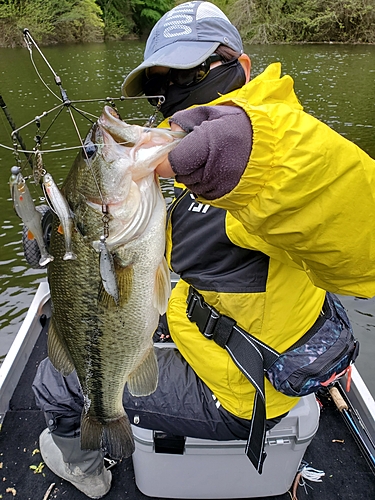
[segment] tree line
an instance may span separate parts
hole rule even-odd
[[[23,45],[22,29],[28,28],[34,39],[42,44],[99,42],[105,40],[120,40],[137,37],[145,37],[158,19],[174,6],[185,1],[161,0],[0,0],[0,47],[12,47]],[[375,43],[375,0],[213,0],[237,27],[246,42],[255,43],[330,42],[363,43]]]
[[[23,29],[28,28],[34,39],[42,44],[100,42],[104,40],[119,40],[132,37],[138,37],[148,33],[158,19],[175,5],[174,0],[0,0],[0,47],[15,47],[23,44]]]

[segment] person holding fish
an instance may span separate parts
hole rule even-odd
[[[293,89],[293,80],[287,75],[280,78],[281,66],[277,62],[250,81],[251,58],[244,53],[240,34],[220,9],[209,2],[197,1],[178,5],[156,23],[147,41],[143,62],[126,77],[122,87],[124,96],[146,95],[166,119],[160,126],[187,133],[170,152],[163,155],[153,167],[161,177],[176,177],[174,201],[167,214],[166,258],[170,269],[181,277],[172,291],[164,321],[164,330],[175,343],[176,349],[155,349],[159,368],[158,385],[152,394],[134,396],[132,390],[125,388],[122,401],[130,422],[141,427],[163,431],[169,434],[217,440],[248,440],[248,456],[260,474],[264,460],[263,445],[265,433],[295,406],[298,400],[277,390],[264,376],[246,372],[230,337],[234,329],[247,341],[246,332],[266,346],[283,353],[312,331],[328,331],[334,323],[350,330],[349,321],[334,292],[367,297],[375,295],[375,244],[368,246],[375,224],[373,160],[357,147],[303,111]],[[77,377],[73,374],[65,378],[46,360],[39,368],[34,387],[38,403],[45,412],[48,428],[41,436],[40,447],[45,463],[59,476],[69,481],[91,498],[99,498],[109,491],[111,474],[103,469],[103,450],[81,450],[79,442],[81,411],[87,400],[82,395]],[[100,119],[102,128],[118,140],[121,136],[119,120],[107,112]],[[361,207],[352,201],[362,199]]]

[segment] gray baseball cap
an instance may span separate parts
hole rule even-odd
[[[139,96],[143,94],[142,85],[143,72],[147,68],[154,66],[161,66],[179,69],[187,69],[197,66],[208,58],[217,48],[221,44],[225,45],[240,53],[244,52],[240,33],[220,9],[210,2],[196,1],[180,4],[165,14],[155,25],[148,38],[144,54],[144,61],[126,77],[122,86],[122,93],[127,97]]]

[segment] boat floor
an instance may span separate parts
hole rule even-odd
[[[31,384],[39,362],[46,357],[46,333],[43,331],[39,338],[10,403],[10,408],[5,417],[0,436],[0,475],[1,479],[0,499],[13,498],[24,500],[42,500],[46,499],[67,500],[83,500],[88,498],[69,483],[54,475],[46,466],[41,473],[35,473],[31,466],[38,466],[42,460],[38,447],[38,438],[45,426],[43,414],[36,406],[31,388]],[[375,478],[360,451],[356,443],[339,412],[328,398],[321,398],[323,403],[320,426],[317,434],[308,448],[304,458],[313,468],[326,471],[322,483],[307,481],[306,491],[301,485],[297,490],[298,500],[368,500],[375,499]],[[117,464],[112,470],[113,478],[111,491],[104,497],[110,500],[144,500],[148,498],[136,488],[131,458]],[[281,496],[267,497],[276,500],[290,500],[293,496],[288,492]],[[161,481],[168,481],[168,470],[160,469]],[[52,483],[56,483],[50,493],[45,495]],[[159,496],[154,499],[162,500]]]

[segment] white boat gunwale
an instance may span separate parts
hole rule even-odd
[[[9,408],[9,403],[26,365],[36,342],[43,328],[39,318],[44,314],[48,317],[51,315],[49,286],[47,281],[43,281],[39,285],[35,295],[24,320],[0,368],[0,426],[2,423],[5,415]]]

